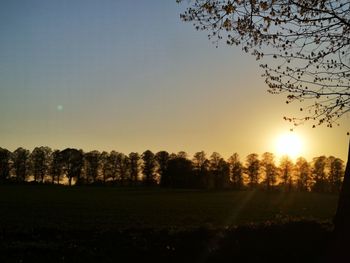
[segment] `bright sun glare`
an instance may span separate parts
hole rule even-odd
[[[296,158],[301,154],[302,146],[302,142],[300,138],[300,137],[293,133],[287,133],[279,136],[276,141],[276,152],[279,156],[286,155],[287,155],[292,158]]]

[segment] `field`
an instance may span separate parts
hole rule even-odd
[[[72,229],[83,228],[141,228],[150,227],[154,228],[173,227],[223,227],[290,218],[295,219],[301,218],[331,221],[336,209],[337,196],[328,194],[285,192],[239,191],[215,192],[207,191],[150,189],[102,187],[82,187],[26,186],[0,186],[0,209],[1,213],[0,222],[1,227],[15,227],[22,226],[26,228],[38,227],[55,227]]]
[[[14,186],[0,186],[0,258],[1,262],[36,261],[52,261],[61,262],[82,260],[87,261],[103,257],[105,262],[114,262],[116,257],[128,257],[137,255],[143,258],[158,256],[165,260],[171,258],[181,260],[185,254],[193,260],[205,250],[207,255],[206,260],[196,260],[202,262],[213,257],[218,260],[212,241],[217,245],[219,239],[224,241],[225,250],[220,252],[221,256],[233,251],[238,258],[247,253],[247,248],[253,256],[267,245],[271,251],[265,249],[266,256],[270,261],[272,250],[281,245],[281,240],[288,240],[287,245],[299,250],[295,258],[311,256],[310,244],[318,250],[325,247],[330,233],[332,217],[336,211],[337,195],[315,193],[244,191],[219,191],[175,190],[134,188],[96,187],[68,187],[32,185]],[[262,254],[257,258],[250,258],[261,262]],[[227,248],[227,244],[235,245]]]

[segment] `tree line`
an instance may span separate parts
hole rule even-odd
[[[177,188],[230,189],[256,189],[293,191],[339,192],[344,174],[344,163],[341,159],[331,156],[321,156],[313,158],[311,162],[300,156],[294,163],[288,156],[283,156],[276,164],[276,158],[273,153],[265,152],[260,156],[255,153],[249,154],[242,162],[239,155],[235,153],[226,160],[219,153],[213,152],[209,157],[204,151],[196,152],[191,159],[187,153],[182,151],[176,154],[165,151],[160,151],[156,153],[147,150],[141,154],[133,152],[127,155],[116,151],[106,152],[93,151],[85,152],[81,150],[69,148],[62,150],[53,150],[48,147],[35,147],[32,152],[21,147],[12,152],[6,149],[0,148],[0,183],[24,183],[28,182],[76,185],[107,184],[123,185],[127,186],[138,185],[158,185],[162,187]]]

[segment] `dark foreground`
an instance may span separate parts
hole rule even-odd
[[[329,251],[331,242],[332,220],[338,196],[312,193],[273,193],[244,191],[238,192],[218,192],[187,190],[137,189],[95,187],[74,187],[36,186],[0,186],[0,262],[193,262],[332,262]]]
[[[283,262],[329,262],[329,248],[331,237],[331,225],[308,221],[299,221],[280,224],[267,224],[243,226],[227,229],[215,229],[201,228],[189,230],[163,229],[127,229],[102,232],[92,231],[69,231],[50,229],[33,229],[28,232],[17,231],[13,232],[2,231],[0,238],[0,262],[151,262]]]

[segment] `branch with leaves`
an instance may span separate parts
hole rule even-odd
[[[311,120],[314,126],[325,124],[330,127],[338,123],[338,119],[350,111],[350,2],[345,0],[267,0],[263,1],[255,0],[193,0],[187,2],[189,6],[181,16],[182,21],[192,22],[196,29],[209,32],[208,36],[216,45],[223,40],[229,45],[241,46],[244,51],[253,55],[259,60],[268,57],[274,58],[267,63],[262,63],[261,66],[264,70],[265,81],[269,88],[269,92],[273,94],[286,94],[287,104],[295,101],[306,102],[306,106],[301,108],[302,117],[283,117],[296,125]],[[176,2],[185,2],[181,0]]]

